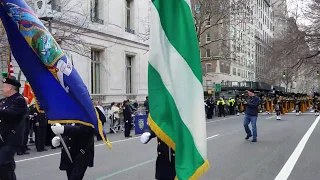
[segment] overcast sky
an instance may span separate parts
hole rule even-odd
[[[309,22],[304,19],[303,16],[303,9],[306,9],[308,4],[309,0],[287,0],[287,4],[289,15],[289,16],[293,16],[298,17],[298,23],[304,24],[308,24]]]

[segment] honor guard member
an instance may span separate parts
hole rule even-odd
[[[21,147],[20,151],[17,152],[17,156],[18,155],[30,154],[30,153],[26,151],[30,150],[27,145],[28,143],[28,139],[30,128],[30,120],[29,109],[28,105],[27,106],[27,108],[26,113],[24,117],[24,121],[25,127],[24,134],[23,143]],[[27,97],[24,97],[26,102],[26,103],[27,105],[29,101]]]
[[[157,145],[158,156],[156,162],[156,171],[155,178],[158,180],[174,180],[176,175],[175,166],[175,152],[166,144],[159,138],[157,138],[158,140],[158,147]],[[142,134],[140,139],[143,144],[147,144],[152,138],[156,137],[155,133],[148,129],[145,133]]]
[[[23,142],[24,130],[25,130],[24,117],[27,111],[27,105],[25,100],[23,96],[19,93],[19,89],[21,86],[20,82],[14,79],[9,78],[5,78],[3,81],[2,91],[5,98],[2,101],[0,108],[0,180],[16,180],[15,169],[15,164],[14,157],[15,153],[19,151],[21,146]]]
[[[94,136],[95,132],[93,128],[79,124],[73,124],[65,125],[57,124],[51,127],[53,133],[57,135],[62,135],[64,141],[66,145],[71,156],[72,162],[71,161],[63,146],[61,153],[61,158],[60,165],[59,169],[67,173],[68,180],[82,180],[87,169],[87,167],[93,167],[94,153]],[[57,147],[61,144],[61,139],[57,136],[52,139],[52,146]]]
[[[46,133],[47,129],[48,121],[46,116],[44,112],[43,111],[39,112],[36,107],[37,106],[33,106],[31,109],[31,113],[33,114],[34,124],[35,137],[35,141],[37,152],[41,152],[46,151],[48,150],[45,148],[45,143],[47,132]]]

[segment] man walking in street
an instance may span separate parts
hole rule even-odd
[[[0,179],[5,180],[16,180],[15,167],[16,167],[14,157],[15,153],[19,151],[21,146],[23,143],[24,131],[25,127],[24,120],[27,110],[27,104],[23,96],[19,93],[19,89],[21,86],[20,82],[12,78],[3,78],[2,92],[5,99],[2,100],[0,107],[0,161]]]
[[[253,136],[252,142],[256,142],[257,140],[257,129],[256,124],[258,116],[258,107],[260,103],[260,99],[254,94],[254,90],[251,89],[247,92],[250,100],[247,100],[247,106],[245,112],[244,123],[244,127],[247,135],[245,139],[247,140],[251,137]],[[252,134],[249,126],[249,125],[251,122],[252,130]]]

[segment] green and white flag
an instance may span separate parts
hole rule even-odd
[[[150,56],[148,70],[148,88],[149,106],[150,112],[148,120],[151,128],[161,140],[162,140],[175,151],[175,158],[177,179],[182,180],[192,180],[197,179],[209,169],[209,163],[207,159],[207,152],[206,129],[204,102],[202,79],[202,71],[198,43],[191,8],[190,0],[152,0],[151,14],[150,45]]]

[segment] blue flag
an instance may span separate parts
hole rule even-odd
[[[49,119],[49,123],[78,123],[95,128],[99,133],[110,149],[111,145],[107,139],[97,112],[93,105],[87,88],[74,67],[53,37],[24,0],[1,0],[0,9],[0,14],[3,25],[6,30],[10,46],[13,54],[22,71],[28,80],[39,103]]]

